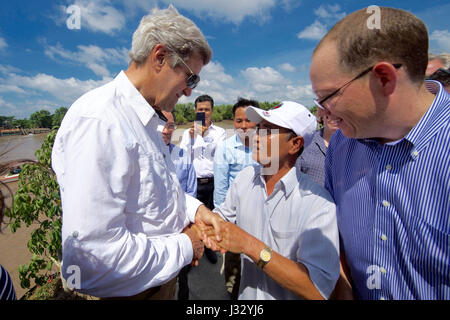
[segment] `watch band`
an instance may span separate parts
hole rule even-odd
[[[262,269],[263,269],[266,264],[271,260],[272,256],[272,248],[271,248],[267,246],[265,248],[261,250],[259,259],[257,263],[257,266]]]

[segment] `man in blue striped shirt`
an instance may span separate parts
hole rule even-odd
[[[378,13],[380,19],[378,29],[364,8],[347,16],[335,25],[320,42],[313,53],[310,74],[313,89],[318,98],[315,103],[338,121],[339,130],[331,140],[326,159],[326,186],[336,202],[341,244],[345,262],[340,283],[346,283],[346,275],[352,287],[354,296],[359,299],[450,299],[450,96],[437,81],[424,81],[427,64],[428,36],[426,27],[417,17],[403,10],[381,7]],[[338,285],[337,296],[347,293],[344,286]]]

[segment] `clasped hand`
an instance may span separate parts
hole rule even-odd
[[[202,257],[205,246],[214,251],[220,251],[222,254],[228,251],[236,253],[244,253],[246,243],[251,240],[251,236],[246,232],[234,224],[223,220],[218,214],[214,213],[202,205],[198,209],[195,220],[195,224],[191,225],[187,232],[192,241],[195,238],[193,242],[194,258],[192,265],[198,265],[198,260]],[[194,233],[195,237],[190,237]]]

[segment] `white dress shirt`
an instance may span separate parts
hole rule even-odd
[[[291,260],[302,263],[308,270],[310,278],[322,296],[327,299],[333,290],[340,273],[339,256],[339,241],[335,210],[335,206],[329,193],[296,168],[292,168],[276,185],[271,195],[267,196],[265,181],[260,173],[261,167],[257,165],[244,168],[237,176],[231,185],[224,203],[214,210],[227,220],[236,224],[241,228],[271,247],[274,251]],[[281,286],[271,278],[262,270],[246,255],[241,255],[242,273],[239,292],[239,300],[273,300],[299,299],[300,298]]]
[[[191,155],[196,173],[197,178],[209,178],[214,176],[214,155],[217,144],[220,143],[226,139],[226,130],[212,123],[205,132],[204,136],[196,135],[195,138],[191,138],[190,133],[190,129],[185,130],[180,143],[180,147],[188,151]]]
[[[157,130],[159,119],[153,108],[148,104],[122,71],[113,81],[82,96],[69,109],[56,136],[52,154],[52,165],[60,185],[63,213],[62,238],[63,244],[62,274],[66,280],[72,275],[70,266],[78,266],[81,276],[80,292],[101,297],[124,296],[135,295],[149,288],[163,284],[176,277],[181,268],[193,260],[192,244],[188,236],[181,232],[190,221],[194,221],[196,210],[201,203],[181,190],[169,152]]]

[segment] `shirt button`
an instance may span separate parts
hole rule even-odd
[[[380,297],[379,300],[387,300],[383,297]]]
[[[79,234],[78,231],[74,231],[72,234],[73,239],[74,238],[77,238]]]
[[[384,207],[389,207],[390,205],[390,203],[388,201],[384,200],[383,199],[382,204]]]
[[[387,240],[387,236],[384,234],[381,235],[381,240],[386,241]]]
[[[392,168],[393,167],[389,164],[388,165],[387,164],[385,168],[387,169],[385,170],[391,170]]]
[[[384,267],[380,267],[380,272],[384,274],[388,273],[387,272],[387,271]]]
[[[417,151],[415,151],[411,154],[415,157],[419,156],[419,152]]]

